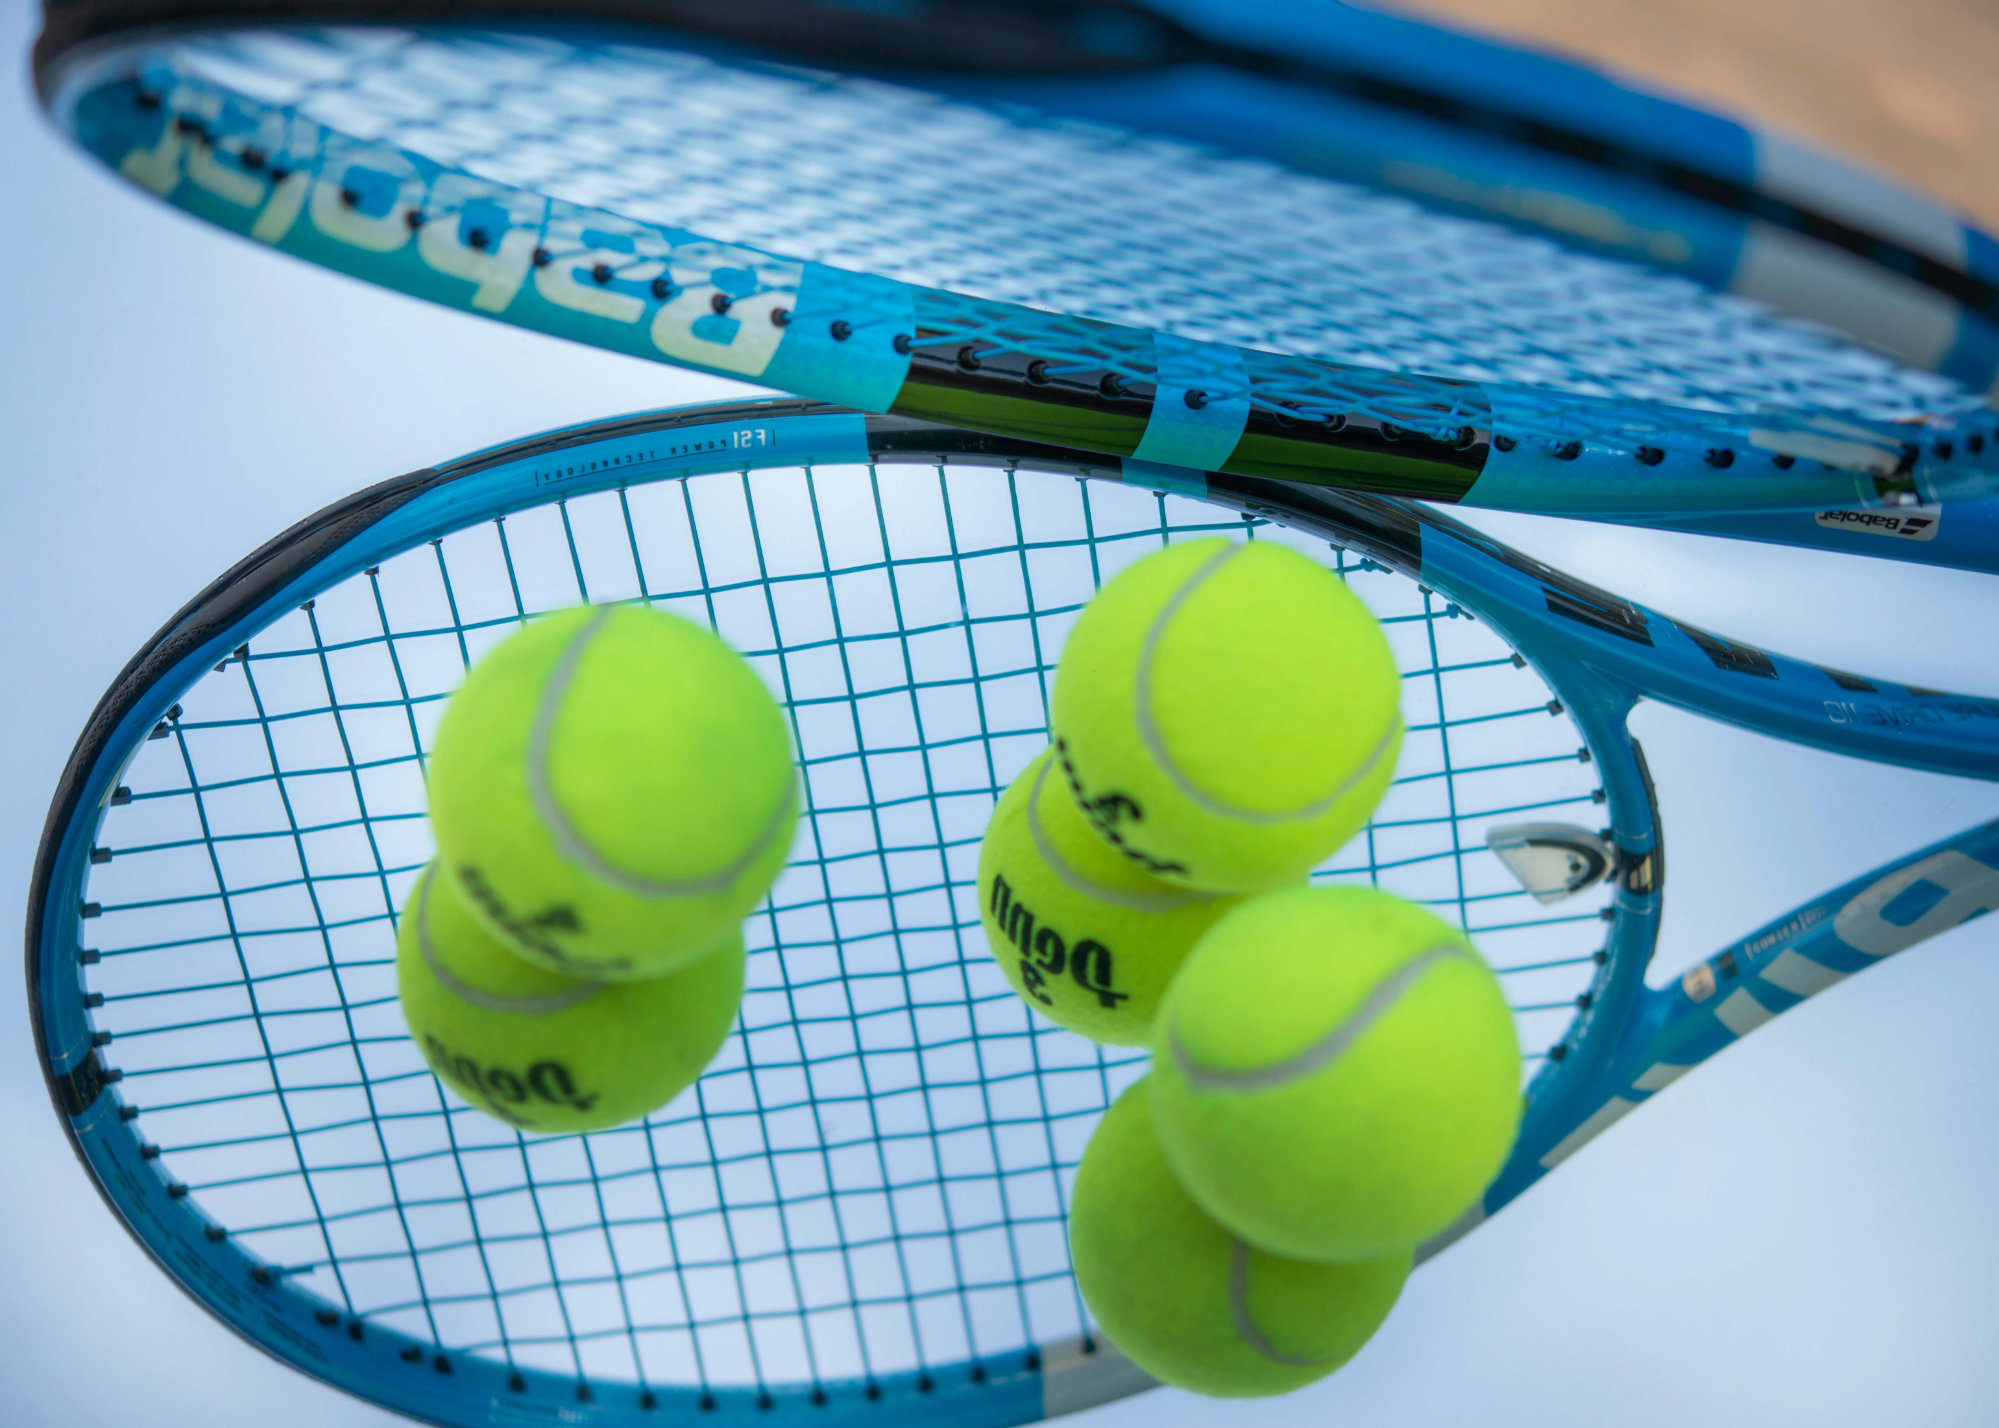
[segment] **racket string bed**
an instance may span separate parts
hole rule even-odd
[[[635,485],[511,511],[384,559],[277,618],[187,691],[122,773],[87,872],[85,985],[117,1090],[172,1184],[268,1275],[312,1296],[330,1333],[406,1335],[412,1371],[450,1375],[471,1358],[500,1363],[520,1383],[551,1373],[588,1395],[853,1395],[1015,1373],[1090,1329],[1068,1269],[1063,1223],[1068,1179],[1103,1106],[1144,1068],[1142,1051],[1097,1047],[1032,1019],[984,951],[972,886],[978,839],[998,789],[1046,740],[1046,690],[1062,634],[1098,582],[1159,541],[1216,533],[1293,541],[1329,562],[1382,614],[1405,674],[1406,753],[1381,817],[1320,876],[1379,881],[1460,920],[1503,974],[1530,1049],[1555,1043],[1597,970],[1603,894],[1543,909],[1483,847],[1484,827],[1513,817],[1601,818],[1595,774],[1554,695],[1493,631],[1411,580],[1297,534],[1189,501],[1040,471],[943,465],[756,468]],[[585,1138],[525,1139],[443,1094],[403,1030],[394,997],[392,911],[430,854],[422,787],[423,746],[466,663],[529,615],[585,599],[651,602],[718,627],[788,700],[810,812],[794,860],[749,924],[750,976],[739,1028],[698,1086],[644,1124]]]
[[[100,88],[75,120],[93,147],[134,146],[117,161],[130,178],[168,190],[194,175],[198,210],[277,243],[315,222],[354,252],[414,248],[482,286],[470,306],[497,313],[528,283],[615,347],[643,340],[609,331],[688,324],[691,335],[666,340],[667,354],[746,371],[793,317],[805,263],[914,284],[914,323],[872,311],[864,297],[809,319],[941,364],[1016,356],[1043,364],[1036,376],[1181,388],[1176,357],[1157,354],[1149,332],[1254,351],[1268,359],[1207,374],[1201,395],[1315,423],[1362,416],[1445,440],[1466,423],[1561,452],[1574,442],[1699,456],[1727,433],[1745,446],[1751,429],[1803,433],[1793,452],[1813,457],[1856,435],[1826,420],[1953,424],[1982,409],[1982,396],[1803,322],[1675,276],[1563,248],[1543,238],[1425,209],[1407,199],[1174,140],[858,79],[680,51],[469,30],[237,32],[185,39],[141,57],[127,89]],[[1497,415],[1465,404],[1464,381],[1502,388]],[[312,255],[345,265],[315,237]]]

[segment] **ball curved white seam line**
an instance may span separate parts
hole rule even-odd
[[[1247,1302],[1250,1247],[1240,1239],[1231,1237],[1231,1255],[1228,1276],[1229,1310],[1236,1335],[1254,1352],[1275,1364],[1305,1368],[1319,1368],[1337,1360],[1299,1357],[1283,1353],[1269,1341],[1256,1324]]]
[[[740,857],[711,875],[679,881],[648,878],[617,867],[591,846],[571,824],[554,795],[547,768],[548,747],[554,722],[585,647],[609,618],[613,607],[603,606],[589,619],[565,649],[545,689],[531,734],[526,768],[531,800],[564,857],[582,866],[590,874],[613,887],[645,898],[659,898],[715,895],[729,891],[738,878],[761,857],[790,820],[797,797],[797,778],[788,775],[784,794],[768,822]]]
[[[1167,1028],[1167,1042],[1176,1065],[1195,1090],[1244,1093],[1271,1089],[1315,1073],[1333,1062],[1390,1009],[1431,967],[1455,958],[1479,962],[1477,954],[1460,944],[1443,944],[1427,949],[1396,969],[1373,988],[1358,1008],[1318,1039],[1290,1057],[1270,1065],[1240,1072],[1202,1066],[1187,1050],[1175,1025]]]
[[[1154,894],[1121,891],[1099,885],[1069,863],[1047,837],[1038,818],[1037,807],[1043,786],[1053,762],[1052,758],[1044,762],[1036,777],[1027,799],[1026,819],[1031,837],[1038,853],[1063,884],[1079,894],[1143,913],[1163,913],[1214,901],[1216,896],[1187,890],[1164,891]]]
[[[568,1010],[589,1000],[605,990],[605,984],[588,981],[559,992],[542,995],[513,997],[485,991],[466,983],[447,968],[437,954],[429,932],[427,913],[433,877],[427,873],[419,884],[415,909],[417,943],[426,966],[438,984],[455,997],[483,1010],[531,1016],[549,1015]]]
[[[1234,544],[1209,559],[1175,591],[1154,619],[1145,636],[1134,681],[1135,721],[1147,751],[1181,793],[1204,811],[1219,817],[1266,826],[1310,821],[1325,814],[1372,773],[1397,742],[1404,726],[1399,706],[1381,738],[1358,768],[1324,797],[1297,809],[1274,813],[1231,806],[1197,786],[1171,758],[1151,713],[1151,667],[1166,625],[1191,594],[1229,560],[1249,547]]]

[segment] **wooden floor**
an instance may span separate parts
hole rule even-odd
[[[1374,3],[1566,54],[1653,88],[1806,140],[1925,190],[1999,232],[1999,4],[1991,0],[1399,0]]]

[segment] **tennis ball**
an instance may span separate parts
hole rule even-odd
[[[1165,1153],[1188,1191],[1208,1213],[1251,1244],[1286,1257],[1325,1261],[1362,1260],[1413,1247],[1455,1222],[1496,1177],[1513,1142],[1520,1109],[1520,1055],[1512,1017],[1494,976],[1460,933],[1424,909],[1367,887],[1309,887],[1275,892],[1246,902],[1216,924],[1184,963],[1159,1012],[1151,1103]]]
[[[785,717],[752,670],[711,631],[642,606],[581,607],[538,619],[485,654],[447,705],[430,759],[430,806],[442,872],[484,925],[523,956],[553,970],[601,981],[647,977],[675,970],[736,935],[739,921],[768,890],[789,850],[799,802]]]
[[[465,906],[441,887],[435,863],[419,879],[399,921],[397,959],[398,988],[405,1021],[433,1071],[471,1104],[517,1128],[552,1133],[598,1130],[633,1120],[668,1103],[695,1080],[722,1045],[741,1003],[745,957],[740,938],[732,938],[679,972],[637,983],[580,982],[526,962],[488,934]]]
[[[1288,1392],[1325,1376],[1352,1358],[1387,1318],[1412,1267],[1408,1250],[1353,1264],[1318,1264],[1280,1258],[1244,1243],[1203,1212],[1173,1178],[1154,1129],[1147,1078],[1128,1088],[1109,1109],[1087,1146],[1075,1178],[1070,1219],[1071,1257],[1079,1289],[1106,1336],[1132,1361],[1161,1381],[1213,1396],[1248,1397]]]
[[[1095,835],[1061,781],[1046,750],[1016,778],[999,800],[981,845],[977,881],[983,924],[992,953],[1015,990],[1051,1020],[1100,1042],[1134,1046],[1148,1044],[1155,1011],[1175,971],[1201,934],[1242,899],[1193,891],[1150,877]]]
[[[1374,811],[1392,775],[1400,743],[1399,674],[1380,625],[1340,580],[1310,559],[1278,544],[1210,539],[1171,545],[1137,562],[1110,581],[1080,615],[1061,657],[1052,696],[1052,739],[1073,794],[1099,832],[1145,871],[1169,881],[1212,891],[1257,891],[1296,881],[1354,834]]]

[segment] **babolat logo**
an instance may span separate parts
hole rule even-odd
[[[514,913],[475,865],[461,865],[453,869],[462,888],[500,927],[521,944],[558,962],[575,963],[576,959],[549,934],[557,932],[572,933],[581,931],[581,920],[571,905],[559,904],[531,916]],[[590,961],[591,968],[626,965],[621,958],[618,962]]]
[[[491,1108],[509,1121],[530,1127],[534,1102],[567,1107],[578,1112],[586,1112],[596,1103],[597,1095],[579,1091],[568,1068],[561,1061],[541,1060],[520,1071],[483,1064],[474,1057],[450,1050],[435,1034],[424,1035],[425,1056],[438,1075],[468,1094],[491,1103]]]
[[[1906,539],[1926,541],[1935,538],[1940,525],[1941,508],[1933,506],[1891,509],[1869,508],[1819,511],[1814,518],[1820,527]]]
[[[1160,858],[1132,845],[1126,833],[1128,826],[1143,822],[1144,812],[1139,802],[1124,792],[1110,791],[1094,795],[1087,790],[1070,757],[1065,740],[1057,738],[1054,743],[1055,752],[1077,803],[1098,833],[1129,859],[1155,875],[1186,874],[1184,863]]]
[[[1112,952],[1107,946],[1093,939],[1078,940],[1073,946],[1056,930],[1039,922],[1034,912],[1016,898],[1004,875],[995,874],[988,900],[988,911],[1002,935],[1021,952],[1019,967],[1022,984],[1032,997],[1047,1007],[1055,1004],[1045,989],[1050,978],[1058,978],[1066,972],[1080,988],[1095,995],[1103,1008],[1113,1008],[1129,994],[1114,990]]]

